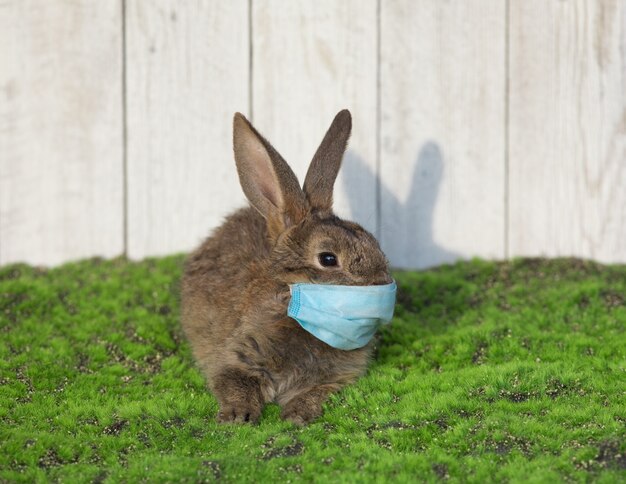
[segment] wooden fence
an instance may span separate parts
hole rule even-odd
[[[376,233],[394,266],[423,267],[472,256],[500,259],[520,255],[571,256],[626,262],[626,1],[620,0],[75,0],[0,0],[0,264],[19,261],[50,265],[96,255],[108,257],[125,253],[132,258],[186,251],[200,242],[232,209],[244,203],[232,159],[231,128],[233,111],[244,111],[293,166],[300,178],[333,115],[341,108],[351,108],[354,120],[353,136],[336,189],[336,209]]]

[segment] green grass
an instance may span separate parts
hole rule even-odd
[[[328,401],[323,418],[303,429],[280,421],[278,406],[268,405],[258,426],[216,425],[216,401],[207,391],[178,325],[178,286],[182,257],[171,257],[140,262],[88,260],[45,271],[19,264],[0,268],[0,481],[128,482],[267,481],[367,482],[456,481],[564,482],[626,482],[626,266],[605,266],[577,260],[520,260],[509,263],[474,261],[421,272],[396,272],[400,290],[395,320],[381,333],[377,357],[366,376]]]

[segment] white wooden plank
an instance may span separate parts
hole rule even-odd
[[[505,31],[505,2],[498,0],[477,0],[454,2],[401,0],[381,3],[381,120],[382,244],[394,265],[402,267],[425,267],[471,256],[503,258],[504,254],[504,211]]]
[[[376,71],[377,67],[376,34],[376,0],[351,0],[338,2],[331,0],[311,0],[292,2],[277,0],[254,0],[253,5],[253,122],[290,164],[302,183],[312,156],[336,113],[343,108],[351,109],[353,119],[353,130],[347,155],[335,186],[334,207],[338,215],[354,220],[376,233]]]
[[[92,1],[52,2],[9,0],[0,4],[0,263],[23,261],[39,264],[52,264],[93,255],[112,256],[123,252],[123,170],[122,137],[122,39],[120,2],[96,2]]]
[[[198,244],[223,218],[231,209],[245,202],[238,183],[232,152],[232,117],[235,111],[247,112],[249,104],[249,13],[247,0],[220,2],[187,2],[180,0],[160,0],[147,2],[127,2],[128,200],[128,253],[133,258],[189,250]]]
[[[591,1],[549,2],[534,0],[511,3],[510,32],[510,246],[512,255],[579,256],[606,262],[626,262],[626,99],[625,95],[626,63],[626,3],[618,1]]]

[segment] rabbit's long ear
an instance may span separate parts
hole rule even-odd
[[[233,123],[233,141],[235,160],[242,188],[247,198],[266,220],[270,234],[274,238],[290,226],[295,224],[302,220],[306,212],[306,203],[304,194],[294,173],[278,152],[255,129],[241,113],[235,113]]]
[[[305,179],[303,190],[310,205],[313,209],[328,210],[332,209],[334,183],[341,165],[342,159],[350,136],[352,124],[350,112],[345,108],[337,114],[323,139],[312,160]]]

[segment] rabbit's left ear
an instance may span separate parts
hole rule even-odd
[[[235,160],[242,188],[247,198],[266,220],[270,236],[276,238],[287,228],[300,222],[306,214],[306,204],[304,194],[294,173],[278,152],[256,130],[242,114],[236,113],[233,120],[233,143]]]
[[[337,114],[313,157],[304,182],[303,191],[311,207],[318,210],[331,210],[333,200],[333,188],[351,132],[352,125],[350,112],[346,108]]]

